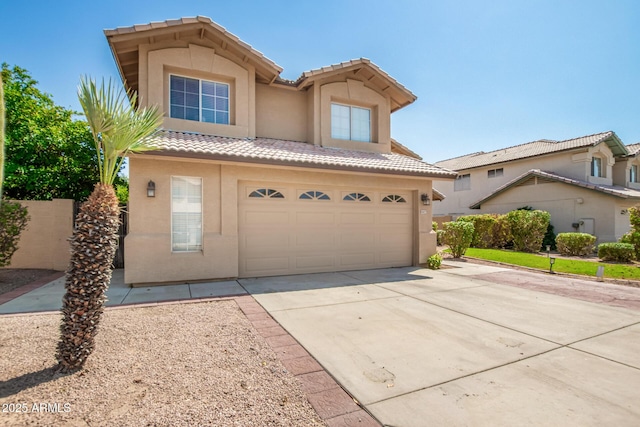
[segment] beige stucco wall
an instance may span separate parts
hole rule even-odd
[[[20,236],[19,248],[13,256],[9,268],[31,268],[50,269],[64,271],[68,266],[70,258],[70,249],[68,238],[72,236],[73,230],[73,200],[63,199],[55,199],[51,201],[19,201],[22,205],[27,207],[30,218],[27,228]]]
[[[445,194],[446,198],[434,207],[434,213],[438,215],[450,215],[457,216],[478,213],[478,211],[469,208],[469,206],[489,195],[496,189],[504,185],[532,169],[538,169],[559,174],[563,176],[596,184],[613,185],[614,169],[614,159],[611,150],[605,143],[582,150],[558,153],[487,166],[458,172],[462,174],[471,174],[471,190],[454,191],[454,181],[437,181],[433,184],[437,190]],[[591,177],[591,159],[594,154],[603,157],[603,165],[606,169],[604,178]],[[488,178],[488,170],[503,168],[504,176]]]
[[[173,130],[238,137],[256,137],[255,120],[255,69],[249,64],[240,65],[216,53],[215,49],[193,44],[183,47],[140,46],[140,96],[142,105],[158,105],[165,114],[164,127]],[[169,114],[169,78],[170,74],[221,82],[230,84],[230,125],[224,125],[171,118]]]
[[[256,135],[262,137],[298,141],[307,141],[307,92],[271,86],[263,84],[256,84]]]
[[[238,182],[243,181],[295,183],[312,186],[320,183],[354,189],[383,188],[410,191],[414,198],[414,265],[425,261],[427,257],[436,252],[436,240],[431,228],[431,206],[424,206],[418,200],[420,193],[431,194],[431,180],[423,178],[397,177],[380,174],[363,174],[299,168],[285,168],[245,165],[237,163],[161,158],[149,156],[133,156],[130,160],[130,173],[129,233],[125,240],[125,282],[134,284],[229,278],[238,277]],[[201,252],[171,253],[171,215],[170,182],[171,176],[201,177],[203,181],[203,248]],[[149,180],[156,182],[156,198],[146,198],[146,187]]]
[[[598,238],[598,243],[617,241],[623,234],[629,230],[629,216],[620,213],[629,203],[614,197],[562,183],[542,183],[544,184],[519,186],[499,195],[482,205],[482,209],[474,213],[494,213],[503,214],[526,205],[549,212],[551,216],[551,222],[556,233],[577,231],[572,227],[572,223],[578,223],[582,220],[594,220],[594,233]],[[578,231],[585,232],[589,231],[581,227]]]
[[[383,153],[391,152],[390,133],[390,101],[388,96],[384,96],[373,89],[366,86],[364,82],[352,79],[345,79],[345,81],[319,83],[319,91],[320,103],[319,110],[313,114],[319,115],[320,137],[319,145],[365,151],[371,151]],[[352,141],[333,139],[331,135],[331,106],[333,102],[368,108],[371,112],[371,142]]]

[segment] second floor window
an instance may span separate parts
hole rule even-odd
[[[634,183],[638,183],[638,166],[636,165],[632,165],[630,169],[630,182]]]
[[[470,174],[465,174],[463,175],[458,175],[454,183],[454,191],[460,191],[469,190],[471,189],[470,180]]]
[[[591,163],[591,176],[596,177],[604,177],[604,172],[602,168],[602,159],[598,157],[593,157]]]
[[[503,176],[504,173],[503,168],[497,168],[499,169],[494,169],[488,170],[488,178],[493,178]]]
[[[350,140],[367,142],[371,142],[371,111],[366,108],[337,104],[331,103],[331,138],[336,139]]]
[[[189,78],[179,76],[171,75],[170,80],[170,116],[174,118],[220,124],[229,124],[229,84]]]

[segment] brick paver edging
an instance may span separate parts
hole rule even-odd
[[[56,272],[28,284],[26,284],[1,295],[0,296],[0,304],[3,304],[23,295],[34,290],[43,286],[64,276],[66,272]]]
[[[331,427],[344,427],[357,425],[364,427],[378,427],[382,425],[362,408],[290,334],[276,322],[252,296],[246,295],[233,298],[245,315],[272,348],[282,363],[300,382],[309,402],[323,420]]]

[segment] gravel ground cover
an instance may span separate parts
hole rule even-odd
[[[0,268],[0,295],[40,279],[50,276],[56,272],[55,270],[39,269],[22,269]]]
[[[49,314],[0,317],[0,425],[7,426],[241,426],[320,426],[325,425],[308,402],[297,379],[283,367],[273,351],[241,312],[234,301],[214,301],[197,303],[125,308],[105,311],[95,350],[82,371],[69,375],[56,374],[55,369],[55,355],[60,314]]]

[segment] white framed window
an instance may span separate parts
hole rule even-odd
[[[602,166],[602,159],[598,157],[592,157],[591,164],[591,176],[596,177],[604,177],[604,172]]]
[[[340,139],[367,142],[371,142],[371,109],[333,103],[331,105],[331,137],[334,139]]]
[[[177,252],[190,252],[202,250],[202,178],[194,177],[176,177],[171,177],[171,185],[172,241],[172,251]]]
[[[630,177],[629,181],[633,183],[638,183],[638,165],[631,165],[630,172]]]
[[[220,124],[229,124],[230,117],[229,110],[229,97],[230,89],[229,84],[211,81],[190,78],[174,75],[170,75],[170,117],[174,118]]]
[[[496,168],[498,169],[494,169],[488,170],[488,178],[491,178],[500,177],[504,175],[504,171],[503,168]]]
[[[471,189],[470,174],[466,174],[462,175],[458,175],[454,183],[454,191],[462,191],[469,190]]]

